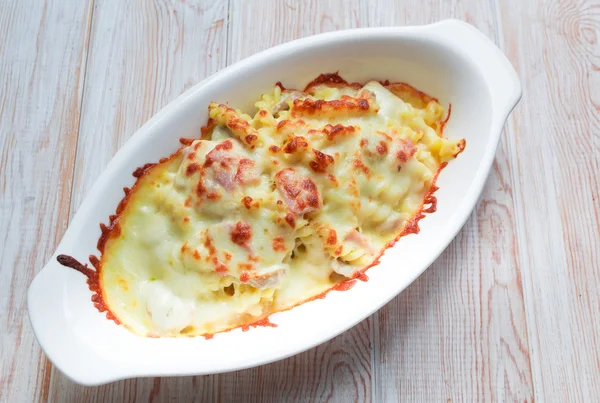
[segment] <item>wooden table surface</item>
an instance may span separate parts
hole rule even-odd
[[[55,401],[212,401],[413,401],[420,402],[511,401],[600,402],[600,1],[481,0],[219,1],[4,0],[0,2],[0,312],[0,402]],[[215,376],[134,379],[92,388],[77,386],[56,370],[43,354],[32,333],[26,310],[26,290],[38,270],[46,263],[88,190],[118,148],[152,115],[192,85],[229,64],[273,45],[316,33],[354,27],[424,24],[451,17],[467,21],[486,33],[507,54],[522,80],[524,97],[507,122],[489,179],[477,208],[455,240],[425,274],[379,312],[333,340],[297,356],[262,367]]]

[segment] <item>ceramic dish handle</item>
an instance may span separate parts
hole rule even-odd
[[[489,88],[492,101],[494,122],[502,126],[506,120],[509,114],[521,98],[522,92],[520,81],[511,63],[498,47],[483,33],[471,25],[459,20],[445,20],[430,26],[434,33],[438,34],[440,39],[459,52],[467,56],[474,64],[478,66]]]

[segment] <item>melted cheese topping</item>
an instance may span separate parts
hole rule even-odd
[[[196,335],[216,332],[254,322],[274,312],[287,309],[321,293],[373,263],[388,243],[396,238],[414,215],[421,209],[441,164],[455,157],[464,147],[464,140],[451,141],[441,137],[446,112],[436,100],[404,84],[383,85],[373,80],[365,85],[348,84],[335,75],[327,75],[310,85],[304,92],[284,90],[279,86],[256,103],[257,112],[253,117],[214,102],[209,107],[210,119],[201,136],[141,176],[132,190],[105,245],[101,261],[100,278],[103,298],[115,317],[137,334],[156,336]]]

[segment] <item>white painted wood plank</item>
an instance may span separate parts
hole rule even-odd
[[[82,124],[74,182],[72,209],[73,215],[91,186],[113,155],[135,131],[159,110],[191,86],[224,67],[225,61],[227,2],[223,1],[186,0],[182,2],[166,0],[116,2],[105,0],[96,0],[82,117]]]
[[[311,402],[322,401],[345,402],[372,401],[371,356],[371,321],[368,319],[336,338],[316,348],[291,358],[261,367],[220,375],[218,381],[218,396],[220,401],[256,402],[265,401],[302,401]],[[358,27],[364,18],[359,1],[265,1],[232,1],[230,15],[230,27],[228,61],[234,62],[271,46],[308,35],[339,29]]]
[[[456,239],[424,275],[373,317],[376,331],[374,373],[377,380],[376,396],[382,401],[532,401],[533,393],[519,259],[520,251],[516,244],[515,213],[512,168],[509,163],[507,136],[505,132],[496,157],[492,172],[476,210]],[[411,25],[435,22],[445,18],[460,18],[476,26],[494,40],[498,40],[501,31],[497,17],[497,10],[493,2],[464,2],[432,1],[423,6],[423,2],[415,0],[398,2],[384,0],[376,2],[368,1],[369,25]]]
[[[322,345],[290,358],[260,367],[218,375],[218,401],[229,402],[277,402],[281,401],[302,402],[319,402],[323,401],[340,402],[359,402],[372,401],[371,391],[370,350],[370,323],[367,319],[350,330]]]
[[[598,112],[600,81],[600,1],[522,2],[515,0],[501,3],[505,47],[521,78],[524,89],[524,99],[511,120],[509,140],[515,199],[518,239],[523,277],[536,398],[541,401],[597,401],[600,394],[600,186],[600,121]]]
[[[366,15],[360,0],[343,1],[331,0],[324,1],[320,0],[253,0],[249,1],[239,0],[230,0],[230,20],[227,58],[228,64],[234,63],[251,55],[279,44],[307,36],[336,30],[361,27],[366,21]]]
[[[30,282],[51,255],[67,224],[72,176],[80,114],[91,9],[87,2],[73,2],[5,1],[0,3],[0,129],[0,325],[0,401],[27,401],[46,400],[51,367],[34,338],[26,310],[26,293]]]
[[[143,124],[155,113],[187,89],[224,66],[225,60],[227,1],[135,1],[118,2],[97,0],[94,9],[79,142],[75,169],[71,215],[75,211],[91,186],[118,148]],[[185,401],[198,400],[211,401],[213,396],[213,377],[198,377],[155,379],[150,378],[122,381],[95,388],[85,388],[74,384],[57,371],[53,369],[49,397],[54,402],[75,401],[147,401],[173,399]]]
[[[124,140],[161,107],[191,85],[226,64],[227,2],[176,3],[150,2],[129,3],[97,2],[85,89],[74,195],[70,197],[72,167],[77,142],[91,7],[85,3],[49,1],[0,3],[0,74],[5,78],[0,96],[0,229],[4,240],[0,246],[0,321],[6,329],[0,337],[0,400],[106,401],[160,401],[173,399],[215,401],[292,398],[312,400],[396,401],[532,400],[545,401],[592,401],[600,395],[600,249],[598,97],[600,8],[597,1],[544,2],[537,0],[500,2],[392,1],[319,2],[255,1],[242,4],[255,18],[236,15],[237,1],[231,11],[229,63],[273,45],[313,33],[348,27],[425,23],[452,16],[469,21],[498,41],[518,68],[526,95],[507,128],[483,197],[476,212],[449,250],[411,287],[378,314],[325,345],[279,363],[222,376],[131,380],[95,388],[78,387],[53,370],[39,349],[26,322],[25,298],[27,285],[52,252],[66,226],[70,202],[72,214],[99,173]]]

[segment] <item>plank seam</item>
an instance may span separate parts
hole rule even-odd
[[[75,157],[71,181],[71,193],[69,203],[68,222],[70,225],[73,207],[73,201],[75,198],[75,189],[73,185],[75,182],[75,177],[77,164],[79,157],[79,148],[81,124],[82,123],[84,102],[86,89],[86,82],[88,70],[90,53],[90,44],[92,41],[91,37],[93,33],[92,27],[94,23],[94,18],[95,0],[91,0],[91,9],[88,26],[88,30],[86,44],[86,55],[84,65],[84,73],[82,83],[82,90],[81,99],[79,107],[79,117],[76,131],[77,133],[77,138],[75,150]]]
[[[527,339],[529,370],[529,378],[531,385],[532,401],[536,402],[536,383],[533,376],[533,365],[531,355],[531,346],[529,341],[532,337],[531,330],[529,325],[530,319],[529,311],[527,308],[527,296],[524,289],[522,280],[519,285],[523,300],[523,308],[525,316],[525,327]],[[495,31],[497,39],[497,44],[500,49],[505,52],[504,34],[501,9],[499,0],[493,0],[494,15]],[[517,238],[518,256],[519,267],[517,268],[519,276],[522,278],[522,267],[527,266],[522,254],[527,250]],[[509,119],[504,128],[505,134],[509,139],[513,137],[513,132],[512,119]],[[518,221],[519,208],[515,200],[519,192],[514,192],[512,198],[513,208],[515,212],[515,221]],[[519,186],[514,175],[514,170],[510,168],[511,180],[512,184]],[[513,163],[513,153],[508,150],[508,159]],[[534,318],[530,320],[536,321]]]
[[[225,56],[225,67],[229,66],[231,58],[231,53],[230,55],[231,47],[231,31],[230,31],[232,24],[230,23],[231,15],[232,17],[233,4],[231,0],[227,0],[227,17],[225,22],[226,24],[226,31],[225,29],[226,34],[225,43],[226,47]]]
[[[92,27],[94,19],[95,0],[91,0],[91,9],[89,14],[87,36],[84,48],[86,52],[83,69],[83,77],[81,83],[81,96],[79,106],[79,117],[77,122],[76,133],[77,138],[75,146],[75,158],[73,162],[72,173],[70,183],[70,189],[69,206],[67,218],[67,227],[70,223],[74,197],[74,183],[77,164],[80,135],[80,131],[83,113],[82,112],[84,103],[86,82],[90,49],[90,45],[92,32]],[[41,398],[45,397],[49,400],[54,400],[52,391],[54,383],[53,380],[55,376],[54,366],[48,359],[47,361],[50,367],[50,376],[48,380],[48,390],[41,393]]]

